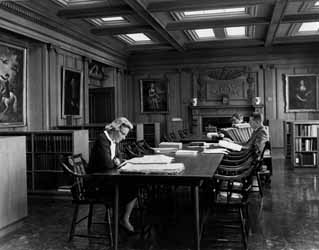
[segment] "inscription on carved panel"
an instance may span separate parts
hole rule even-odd
[[[245,87],[245,81],[244,79],[224,80],[216,80],[212,79],[206,81],[206,89],[207,87],[206,98],[208,100],[215,100],[219,99],[223,95],[228,95],[230,99],[243,99],[247,98],[247,96],[245,92],[246,88]]]

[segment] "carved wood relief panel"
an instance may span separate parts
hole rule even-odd
[[[200,73],[197,82],[197,95],[199,99],[202,103],[209,102],[221,103],[223,96],[228,96],[230,102],[235,101],[239,104],[251,104],[253,99],[257,94],[257,72],[250,72],[245,68],[236,69],[226,68],[222,68],[220,69],[215,69],[205,72]]]

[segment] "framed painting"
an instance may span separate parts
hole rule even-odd
[[[286,112],[302,112],[317,111],[318,107],[318,79],[317,75],[311,74],[306,74],[304,75],[286,75]]]
[[[82,102],[83,90],[83,76],[82,71],[80,71],[64,67],[62,69],[62,114],[63,118],[70,117],[68,116],[77,117],[82,117],[82,110],[83,110],[82,106],[83,100]]]
[[[0,42],[0,127],[4,127],[25,126],[26,124],[26,48],[20,47],[6,43]]]
[[[144,80],[140,80],[140,86],[141,108],[141,112],[146,113],[167,113],[168,111],[168,83],[167,79],[142,79]]]

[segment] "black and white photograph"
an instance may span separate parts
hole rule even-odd
[[[56,0],[0,0],[0,250],[304,250],[319,250],[319,0]]]

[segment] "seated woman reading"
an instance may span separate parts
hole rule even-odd
[[[121,160],[119,156],[118,145],[120,141],[124,140],[129,132],[133,127],[132,123],[125,117],[119,117],[109,124],[105,126],[105,130],[97,138],[92,149],[89,164],[87,171],[89,173],[104,172],[110,169],[118,167],[121,163]],[[130,216],[137,200],[137,188],[131,185],[121,185],[120,188],[121,197],[120,204],[124,205],[124,212],[119,224],[129,232],[134,232],[134,228],[130,221]],[[114,188],[112,185],[102,180],[90,179],[89,182],[89,186],[97,190],[102,194],[111,195]]]

